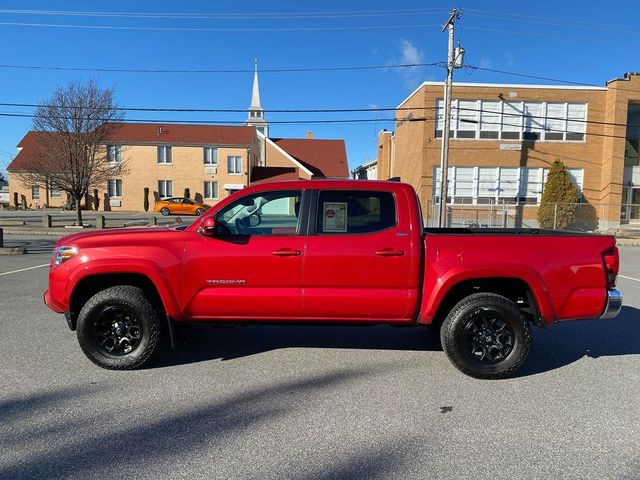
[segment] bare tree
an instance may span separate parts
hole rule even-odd
[[[65,192],[74,199],[78,225],[82,225],[81,201],[91,188],[104,188],[108,179],[126,173],[124,162],[109,162],[106,146],[110,137],[123,119],[123,112],[114,104],[114,93],[112,89],[102,89],[91,79],[87,83],[73,82],[63,86],[58,86],[51,98],[39,104],[34,116],[32,127],[37,136],[37,148],[29,162],[28,171],[12,172],[19,181],[26,186],[39,186],[56,188]]]

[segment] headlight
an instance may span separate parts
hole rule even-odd
[[[59,265],[67,260],[71,259],[78,254],[78,248],[73,246],[62,246],[56,248],[53,253],[53,265]]]

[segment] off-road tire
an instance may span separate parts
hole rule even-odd
[[[445,353],[454,366],[463,373],[472,377],[482,379],[499,379],[508,377],[521,367],[528,355],[532,340],[530,326],[514,302],[500,295],[488,293],[478,293],[467,296],[455,305],[443,323],[440,334],[442,346]],[[477,323],[483,321],[479,316],[497,319],[505,324],[511,331],[511,347],[502,360],[498,360],[493,363],[487,363],[479,360],[481,354],[474,354],[472,344],[477,345],[473,339],[478,337],[475,333]],[[482,338],[493,338],[495,344],[496,335],[490,335]],[[480,346],[480,351],[484,351],[485,347]]]
[[[162,330],[162,324],[158,313],[140,288],[132,286],[116,286],[102,290],[89,299],[82,308],[78,317],[77,326],[77,335],[80,346],[85,355],[95,364],[105,369],[122,370],[138,369],[148,364],[152,359],[159,349]],[[129,353],[110,354],[101,346],[96,334],[96,325],[102,313],[110,309],[128,312],[135,317],[141,331],[136,346]]]
[[[166,207],[162,207],[164,208],[161,208],[160,213],[164,216],[168,216],[170,214],[170,210]]]

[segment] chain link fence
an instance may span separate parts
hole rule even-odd
[[[542,225],[543,228],[577,231],[603,231],[624,224],[640,223],[640,204],[622,204],[624,205],[604,204],[579,203],[575,204],[552,204],[546,211],[546,225]],[[446,209],[446,227],[491,228],[542,228],[538,219],[539,205],[504,201],[486,204],[447,204]],[[429,201],[425,212],[427,216],[425,220],[425,227],[438,227],[439,206],[437,202]]]

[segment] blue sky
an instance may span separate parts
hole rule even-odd
[[[254,57],[264,69],[355,66],[437,62],[446,59],[446,35],[439,29],[452,5],[465,11],[456,35],[468,53],[465,61],[476,66],[600,85],[629,71],[640,71],[640,17],[635,14],[637,2],[621,1],[610,4],[595,1],[569,2],[539,0],[535,2],[477,1],[442,2],[408,1],[272,1],[254,2],[185,0],[180,2],[138,1],[55,1],[19,1],[0,1],[0,65],[152,69],[252,69]],[[37,70],[0,67],[0,103],[36,103],[49,97],[56,85],[72,80],[94,78],[103,86],[115,86],[119,105],[129,107],[192,108],[247,108],[251,93],[252,74],[155,74]],[[441,80],[445,73],[439,66],[407,69],[260,74],[262,103],[265,109],[289,109],[395,107],[423,80]],[[375,133],[382,128],[393,129],[390,112],[334,114],[266,113],[267,121],[301,121],[331,119],[380,119],[371,123],[316,125],[271,125],[271,137],[303,137],[311,129],[317,138],[345,138],[351,168],[375,156]],[[228,18],[136,18],[30,14],[8,10],[49,10],[53,8],[63,11],[219,14]],[[18,142],[30,127],[30,118],[0,117],[0,171],[8,164]],[[246,114],[132,113],[127,117],[169,120],[244,121]],[[456,70],[455,80],[468,82],[549,83],[484,71]],[[40,24],[199,29],[212,31],[69,28],[19,25],[15,23]],[[30,113],[30,108],[0,107],[0,113]],[[264,12],[284,18],[265,18]]]

